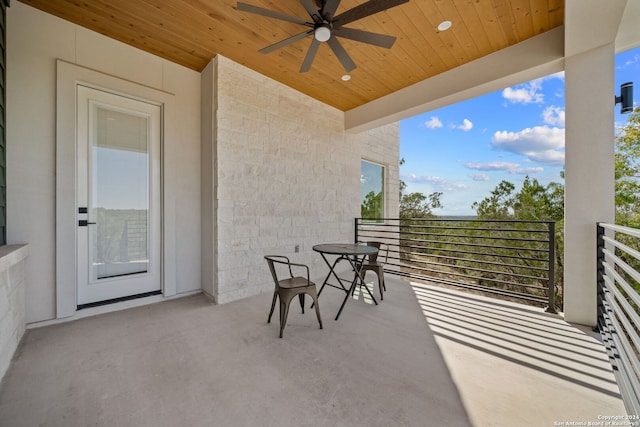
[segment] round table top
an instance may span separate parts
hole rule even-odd
[[[340,243],[330,243],[326,244],[320,244],[313,246],[313,250],[317,252],[338,255],[370,255],[378,253],[378,249],[372,246],[360,245],[356,244]]]

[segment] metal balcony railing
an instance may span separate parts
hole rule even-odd
[[[640,414],[640,363],[639,359],[640,345],[640,277],[640,251],[636,248],[640,247],[640,230],[609,224],[601,223],[597,225],[598,239],[598,326],[609,355],[622,397],[629,414]]]
[[[555,260],[555,221],[518,221],[451,219],[409,219],[391,218],[369,219],[355,218],[355,241],[378,241],[388,244],[389,250],[385,272],[391,274],[441,283],[497,295],[547,307],[548,312],[556,313]]]

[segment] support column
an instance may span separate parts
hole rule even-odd
[[[216,87],[217,59],[213,58],[201,73],[201,202],[201,269],[202,291],[217,302],[216,259],[216,185],[215,181],[216,163],[215,135],[216,131]]]
[[[611,43],[565,59],[566,116],[565,205],[564,289],[564,305],[565,319],[570,322],[592,326],[596,324],[597,309],[596,285],[596,222],[615,222],[614,175],[614,45]]]

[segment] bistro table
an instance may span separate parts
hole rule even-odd
[[[329,266],[329,271],[318,293],[319,297],[325,285],[332,286],[347,293],[335,318],[338,319],[350,295],[354,293],[355,288],[358,282],[364,287],[376,305],[378,304],[373,295],[364,282],[362,274],[362,268],[365,257],[376,254],[378,249],[371,246],[343,243],[327,243],[313,246],[313,250],[320,253],[325,262]],[[335,270],[336,265],[343,260],[347,260],[352,267],[355,274],[348,289],[343,284],[350,281],[339,277]],[[338,255],[338,258],[332,263],[327,259],[326,255]],[[337,279],[338,285],[328,282],[332,275]]]

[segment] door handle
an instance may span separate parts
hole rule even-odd
[[[97,223],[95,222],[90,222],[87,220],[79,220],[78,222],[78,226],[84,226],[93,225]]]

